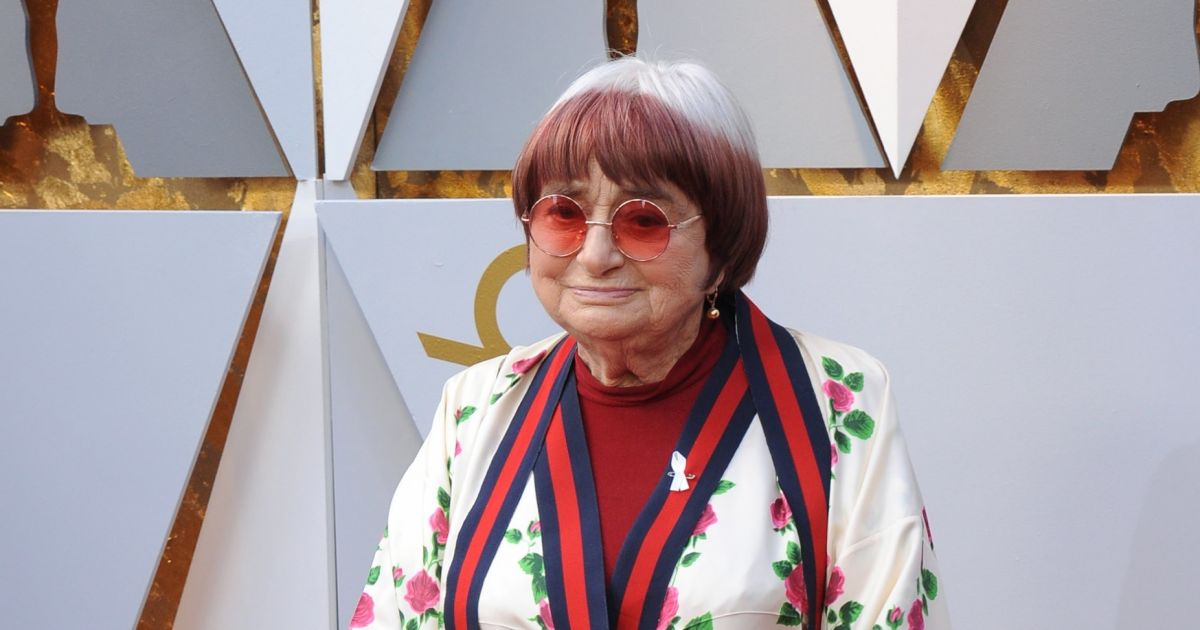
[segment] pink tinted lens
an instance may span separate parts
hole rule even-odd
[[[586,231],[586,216],[578,204],[568,197],[557,195],[550,195],[539,200],[530,210],[530,234],[535,245],[547,253],[556,256],[564,256],[575,252],[581,247]]]
[[[667,217],[663,210],[650,201],[637,199],[626,202],[618,208],[612,219],[612,231],[615,244],[627,256],[632,259],[642,261],[653,259],[664,252],[669,242],[671,228]]]

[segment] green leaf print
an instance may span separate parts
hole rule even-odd
[[[533,598],[535,602],[540,602],[548,597],[548,593],[545,575],[538,574],[533,577],[531,586],[532,590]]]
[[[922,568],[921,573],[921,578],[922,586],[926,594],[929,599],[936,599],[938,591],[938,581],[936,576],[929,570]]]
[[[844,453],[849,454],[851,451],[852,445],[849,437],[840,430],[835,430],[834,437],[838,450]]]
[[[522,538],[522,532],[516,528],[511,529],[507,530],[504,536],[505,540],[511,543],[515,544],[520,542]]]
[[[477,407],[467,405],[457,410],[455,414],[456,425],[460,424],[466,421],[476,412]]]
[[[866,413],[860,410],[851,410],[842,423],[847,432],[857,438],[865,440],[870,438],[873,434],[875,426],[875,421]]]
[[[419,630],[419,624],[418,619],[414,617],[410,619],[405,626],[406,630]]]
[[[837,614],[834,610],[830,609],[827,614],[827,620],[830,625],[836,623],[838,618]]]
[[[448,512],[450,505],[451,497],[445,489],[438,487],[437,500],[440,507]]]
[[[681,561],[681,566],[685,567],[689,567],[693,564],[699,559],[701,554],[698,552],[691,552],[684,555]]]
[[[772,563],[772,568],[774,572],[780,579],[785,580],[789,577],[794,567],[792,563],[785,560],[781,560]]]
[[[684,626],[684,630],[713,630],[713,625],[711,613],[706,613],[701,616],[691,620]]]
[[[381,566],[373,566],[370,570],[367,580],[367,585],[373,585],[377,582],[381,572]]]
[[[860,372],[852,372],[854,373],[847,374],[843,380],[843,382],[852,392],[861,392],[864,384],[864,375]]]
[[[544,563],[542,555],[537,553],[530,553],[519,559],[519,565],[526,574],[533,576],[544,574]]]
[[[803,620],[799,612],[790,603],[786,602],[782,604],[776,624],[786,626],[802,626]]]
[[[822,363],[824,370],[829,377],[835,379],[841,379],[844,373],[844,368],[835,360],[829,357],[822,357]]]
[[[735,483],[727,480],[721,479],[713,493],[714,496],[723,494],[734,487]]]
[[[795,565],[799,565],[802,560],[801,548],[795,541],[789,541],[787,545],[787,555],[788,561]]]
[[[854,601],[848,601],[841,606],[840,611],[841,618],[843,623],[848,625],[857,619],[862,612],[864,607],[861,603]]]

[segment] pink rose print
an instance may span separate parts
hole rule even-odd
[[[836,445],[831,443],[831,467],[837,465],[839,460],[839,454]]]
[[[543,351],[534,356],[516,361],[512,365],[511,370],[516,374],[524,374],[534,365],[538,363],[547,353]]]
[[[349,625],[351,629],[365,627],[373,622],[374,618],[374,614],[373,610],[374,606],[373,599],[365,592],[361,595]]]
[[[435,607],[440,599],[440,592],[437,582],[423,569],[406,583],[406,592],[404,599],[416,614],[421,614]]]
[[[457,456],[461,454],[462,450],[461,444],[460,442],[456,440],[454,455],[455,456]],[[835,453],[835,458],[836,456],[836,451]]]
[[[434,529],[437,537],[436,539],[439,544],[445,545],[448,537],[448,524],[445,513],[441,507],[435,509],[434,513],[430,516],[429,521],[430,526]]]
[[[773,501],[770,507],[771,518],[774,529],[778,530],[786,527],[790,521],[792,514],[789,506],[784,496],[781,493],[778,498]]]
[[[400,580],[404,577],[403,569],[399,567],[395,567],[393,570],[393,581],[395,582]]]
[[[922,601],[918,598],[913,602],[908,615],[909,630],[924,630],[925,626],[925,622],[923,614]]]
[[[897,606],[890,610],[887,616],[888,625],[893,626],[898,626],[903,619],[903,610]]]
[[[554,630],[554,625],[550,606],[547,599],[543,598],[539,605],[539,617],[544,625],[550,630]]]
[[[789,603],[802,615],[806,615],[808,610],[807,589],[802,566],[796,566],[785,580],[785,585],[786,597]]]
[[[834,409],[839,412],[848,412],[852,407],[855,399],[852,391],[841,383],[831,380],[826,380],[822,388],[824,392],[833,402]]]
[[[830,606],[844,593],[845,579],[843,570],[839,567],[835,566],[832,570],[826,586],[826,597],[825,605]]]
[[[529,528],[529,532],[540,532],[541,530],[540,524],[540,520],[532,523]]]
[[[692,533],[692,536],[697,536],[705,533],[708,528],[709,527],[717,522],[717,517],[713,509],[711,504],[707,504],[698,521]]]
[[[656,630],[663,630],[669,625],[678,612],[678,589],[674,587],[669,587],[664,598],[663,604]]]

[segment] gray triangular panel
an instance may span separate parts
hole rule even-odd
[[[197,212],[84,212],[0,211],[0,295],[5,296],[0,318],[0,491],[5,501],[4,536],[0,538],[0,604],[6,628],[133,628],[211,414],[279,221],[277,213]]]
[[[885,166],[865,117],[815,1],[769,0],[746,4],[721,0],[657,0],[638,4],[638,48],[652,57],[695,59],[710,67],[737,96],[755,125],[762,162],[768,168],[880,167]]]
[[[58,40],[57,103],[62,111],[82,115],[92,124],[113,124],[138,177],[227,177],[286,176],[288,172],[211,0],[174,0],[170,2],[151,0],[62,0],[58,13]]]
[[[512,0],[508,2],[433,2],[378,148],[373,166],[377,170],[510,170],[518,152],[536,123],[570,82],[586,68],[605,59],[604,10],[603,2],[562,2],[558,0]]]
[[[1135,112],[1160,111],[1171,101],[1194,97],[1200,87],[1200,65],[1194,28],[1195,6],[1194,0],[1162,0],[1148,3],[1128,0],[1012,0],[1007,5],[942,168],[946,170],[1106,170],[1112,168]]]

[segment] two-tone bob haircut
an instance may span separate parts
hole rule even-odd
[[[676,184],[701,211],[706,231],[706,248],[712,262],[710,284],[724,271],[720,290],[738,289],[750,281],[765,244],[768,220],[765,185],[750,121],[727,88],[707,68],[691,62],[650,62],[634,57],[626,57],[597,66],[576,80],[542,119],[518,157],[512,176],[514,209],[519,218],[536,201],[547,183],[586,180],[592,159],[609,179],[624,187],[643,188],[666,182]]]

